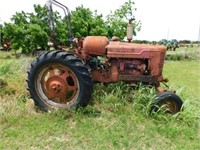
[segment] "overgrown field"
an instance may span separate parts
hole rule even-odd
[[[8,86],[0,90],[0,149],[43,149],[87,149],[96,150],[109,149],[156,150],[200,150],[200,129],[199,125],[200,121],[200,56],[200,48],[195,47],[193,48],[180,48],[175,52],[169,51],[165,64],[163,73],[165,77],[169,78],[170,89],[176,89],[178,94],[184,100],[184,109],[177,115],[155,114],[149,115],[149,108],[155,94],[155,90],[149,87],[145,87],[140,85],[134,89],[122,82],[106,86],[99,84],[94,85],[94,90],[92,99],[90,103],[86,108],[77,110],[55,110],[47,113],[43,113],[35,109],[33,102],[29,97],[26,87],[26,70],[33,58],[23,58],[17,59],[12,56],[11,52],[0,52],[0,77],[8,82]]]

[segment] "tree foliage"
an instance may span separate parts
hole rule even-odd
[[[98,35],[107,36],[107,29],[104,19],[103,21],[103,17],[102,15],[98,15],[97,11],[95,11],[95,13],[93,17],[93,20],[91,22],[91,28],[90,35],[96,35],[96,36]]]
[[[95,13],[93,13],[87,8],[85,8],[82,6],[78,7],[77,7],[75,11],[72,11],[71,20],[71,22],[73,30],[74,36],[79,38],[81,37],[85,37],[91,35],[106,35],[106,28],[105,23],[103,19],[102,15],[98,15],[96,10]]]
[[[128,22],[130,18],[131,19],[135,18],[134,14],[132,13],[137,10],[136,9],[134,6],[135,3],[131,0],[125,2],[121,7],[113,12],[109,12],[111,13],[107,16],[106,24],[108,28],[108,37],[117,36],[121,38],[119,39],[123,39],[126,35],[127,23]],[[132,23],[134,24],[134,29],[133,34],[136,35],[136,32],[140,31],[141,26],[141,22],[136,20]]]
[[[35,24],[23,24],[19,25],[15,24],[8,23],[10,24],[5,24],[4,31],[3,29],[4,35],[4,37],[7,39],[11,39],[11,43],[12,43],[11,47],[15,50],[21,49],[22,53],[27,53],[33,50],[35,50],[39,47],[46,50],[47,46],[48,37],[46,33],[39,25]]]
[[[39,25],[49,36],[48,18],[47,15],[47,10],[43,7],[39,5],[34,5],[34,9],[35,13],[28,13],[29,23],[31,24],[35,24]]]
[[[14,15],[12,16],[11,21],[14,23],[6,23],[3,29],[4,37],[4,39],[8,39],[11,40],[12,45],[10,46],[15,50],[19,50],[19,49],[23,52],[21,53],[26,53],[30,52],[39,48],[43,49],[47,49],[48,37],[48,28],[46,14],[45,10],[39,5],[34,5],[35,13],[25,13],[24,11],[20,12],[18,12]]]
[[[91,28],[90,23],[92,19],[92,12],[87,8],[85,8],[82,6],[78,7],[77,7],[75,11],[72,11],[71,19],[72,29],[75,37],[82,37],[80,36],[84,37],[88,35],[89,35]]]

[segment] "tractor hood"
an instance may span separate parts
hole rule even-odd
[[[139,44],[129,43],[114,41],[110,41],[108,45],[105,47],[107,51],[107,57],[122,58],[149,58],[154,57],[154,55],[158,53],[164,55],[165,55],[166,51],[166,50],[165,46],[157,45]]]
[[[157,45],[138,44],[130,43],[115,41],[109,41],[107,37],[103,36],[89,36],[85,38],[83,42],[83,49],[86,54],[91,55],[99,55],[116,58],[148,58],[155,57],[156,54],[165,55],[166,51],[166,50],[165,46]]]

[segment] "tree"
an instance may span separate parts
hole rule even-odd
[[[83,6],[78,6],[75,11],[72,11],[71,20],[72,27],[74,35],[79,38],[81,37],[85,37],[91,35],[106,35],[106,26],[104,21],[102,17],[102,15],[98,15],[96,10],[94,15],[88,8],[84,8]]]
[[[71,19],[72,29],[75,37],[79,37],[77,38],[88,36],[90,34],[91,28],[90,22],[92,21],[92,12],[87,8],[82,7],[84,6],[80,6],[76,8],[74,12],[73,10],[71,13]]]
[[[17,12],[16,13],[16,14],[12,16],[11,21],[15,22],[13,23],[19,25],[23,24],[27,24],[28,22],[28,18],[27,14],[23,11],[21,13]]]
[[[48,21],[47,12],[46,8],[39,5],[34,5],[34,12],[36,13],[27,13],[28,15],[30,25],[31,24],[35,24],[39,25],[49,36],[50,31],[49,30]]]
[[[30,21],[31,24],[35,24],[39,25],[42,29],[42,30],[46,32],[49,38],[49,41],[53,40],[51,36],[49,25],[48,15],[47,10],[45,7],[41,7],[40,5],[34,5],[34,9],[35,13],[29,13],[29,17]],[[68,42],[69,33],[68,32],[66,22],[65,22],[66,20],[60,16],[59,12],[55,11],[54,13],[53,11],[53,16],[55,27],[56,42],[60,45],[66,45]]]
[[[130,0],[129,1],[124,3],[121,7],[113,12],[112,12],[107,16],[106,23],[108,30],[108,37],[117,36],[121,39],[125,39],[124,38],[126,35],[127,23],[129,19],[135,18],[133,14],[134,11],[136,11],[136,8],[134,6],[135,3]],[[141,26],[141,22],[139,21],[135,21],[133,22],[134,28],[133,34],[136,35],[136,32],[139,31],[140,31]]]
[[[18,25],[16,24],[6,23],[3,29],[5,39],[10,39],[12,44],[11,46],[14,50],[18,50],[21,49],[22,53],[28,53],[39,48],[46,49],[47,47],[48,37],[46,33],[39,25],[35,24],[22,24]]]
[[[98,35],[107,36],[107,31],[105,21],[104,22],[103,17],[102,15],[98,15],[96,10],[95,13],[91,22],[91,28],[90,35]]]
[[[4,37],[4,39],[8,39],[11,40],[12,45],[10,46],[14,49],[17,50],[24,45],[22,39],[24,39],[24,35],[25,35],[23,28],[18,25],[10,23],[5,23],[5,25],[3,29]]]
[[[6,23],[3,29],[4,37],[6,39],[12,40],[11,41],[11,47],[15,50],[21,49],[22,53],[28,53],[39,48],[43,49],[47,49],[48,37],[49,30],[48,25],[47,13],[44,7],[42,7],[39,5],[34,5],[35,13],[25,13],[24,11],[20,12],[18,12],[14,15],[12,16],[11,21],[14,23]]]

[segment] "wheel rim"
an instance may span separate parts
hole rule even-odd
[[[165,102],[161,103],[160,106],[163,106],[166,113],[174,114],[180,111],[180,109],[176,102],[175,102],[172,100],[165,100]]]
[[[78,80],[76,76],[71,69],[66,66],[58,64],[52,64],[42,67],[41,69],[38,73],[35,79],[35,84],[37,93],[43,102],[52,107],[58,107],[65,108],[74,103],[76,100],[78,96],[79,92],[79,84]]]

